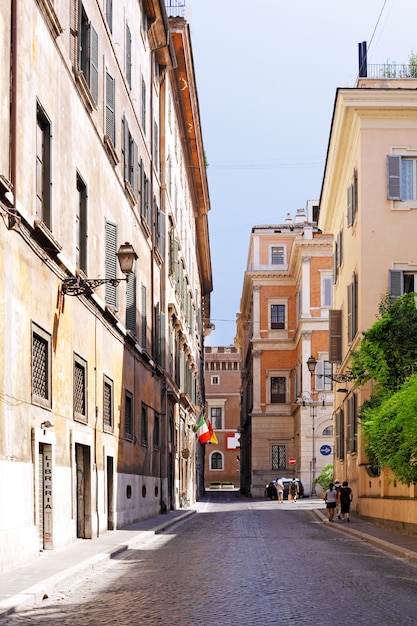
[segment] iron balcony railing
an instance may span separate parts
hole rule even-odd
[[[384,64],[367,64],[367,77],[377,79],[417,79],[417,64],[400,64],[388,62]]]
[[[186,0],[165,0],[165,4],[166,10],[168,17],[185,17],[185,8]]]

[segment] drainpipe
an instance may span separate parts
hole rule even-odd
[[[17,66],[17,47],[18,43],[17,31],[18,9],[18,0],[11,0],[11,44],[10,67],[10,120],[9,143],[9,169],[10,181],[13,187],[14,201],[14,205],[16,205],[16,180],[17,158],[16,152],[17,120]]]

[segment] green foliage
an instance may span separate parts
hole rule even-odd
[[[368,457],[373,466],[390,467],[398,480],[404,484],[417,483],[417,321],[416,294],[410,293],[392,301],[387,297],[382,300],[379,311],[380,317],[369,330],[365,332],[358,350],[353,353],[349,377],[355,381],[355,386],[360,386],[370,379],[375,380],[375,390],[373,396],[361,406],[359,414],[362,421],[362,429],[366,440]]]
[[[417,78],[417,54],[412,50],[409,55],[409,66],[410,76],[413,78]]]
[[[380,317],[369,330],[365,331],[360,347],[357,351],[353,352],[350,370],[350,377],[355,380],[356,386],[361,386],[368,380],[373,379],[377,385],[377,393],[396,392],[409,376],[417,371],[417,312],[415,300],[415,294],[405,294],[391,303],[385,297],[380,306]]]
[[[334,480],[333,476],[334,472],[333,464],[329,464],[324,467],[320,474],[316,477],[315,477],[313,481],[313,485],[320,484],[324,490],[328,490],[330,483]]]
[[[375,455],[381,466],[389,466],[399,481],[406,484],[417,483],[417,374],[413,374],[404,384],[400,390],[386,399],[378,406],[362,406],[361,413],[363,417],[362,426],[367,441],[369,453]]]

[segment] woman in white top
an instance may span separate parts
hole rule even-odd
[[[326,506],[329,522],[333,522],[336,506],[337,498],[338,491],[334,488],[334,483],[330,483],[329,487],[330,488],[326,490],[325,495]]]

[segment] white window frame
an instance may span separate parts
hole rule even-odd
[[[387,172],[387,200],[393,203],[393,208],[399,210],[409,210],[417,207],[417,148],[393,148],[391,154],[387,157],[400,157],[400,182],[399,187],[400,195],[402,195],[401,185],[402,167],[402,160],[413,160],[414,169],[413,180],[413,184],[415,197],[412,199],[390,198],[389,193],[389,188],[390,190],[388,171]]]
[[[209,471],[218,472],[224,472],[225,463],[224,462],[224,456],[223,452],[218,449],[216,449],[211,452],[209,456]],[[222,467],[220,468],[213,468],[212,465],[212,456],[215,454],[220,454],[222,461]]]
[[[331,271],[327,273],[322,273],[321,278],[321,309],[329,309],[333,308],[333,275]],[[326,293],[329,288],[330,290],[330,302],[326,301]],[[327,288],[326,286],[327,283]]]
[[[211,378],[211,385],[220,385],[220,376],[218,375],[212,375]]]
[[[268,328],[269,332],[275,332],[273,333],[287,331],[288,327],[288,299],[274,299],[268,301]],[[271,310],[273,305],[280,306],[284,306],[285,310],[284,328],[272,328]]]
[[[287,263],[287,250],[285,245],[277,244],[270,244],[269,247],[269,264],[273,267],[278,267],[282,268],[286,267]],[[283,263],[273,263],[273,249],[276,248],[282,248]]]
[[[290,376],[288,371],[278,370],[270,370],[266,372],[266,382],[267,386],[266,393],[267,404],[268,404],[274,407],[278,406],[282,406],[290,402]],[[284,377],[286,381],[285,402],[281,403],[271,403],[271,378]]]

